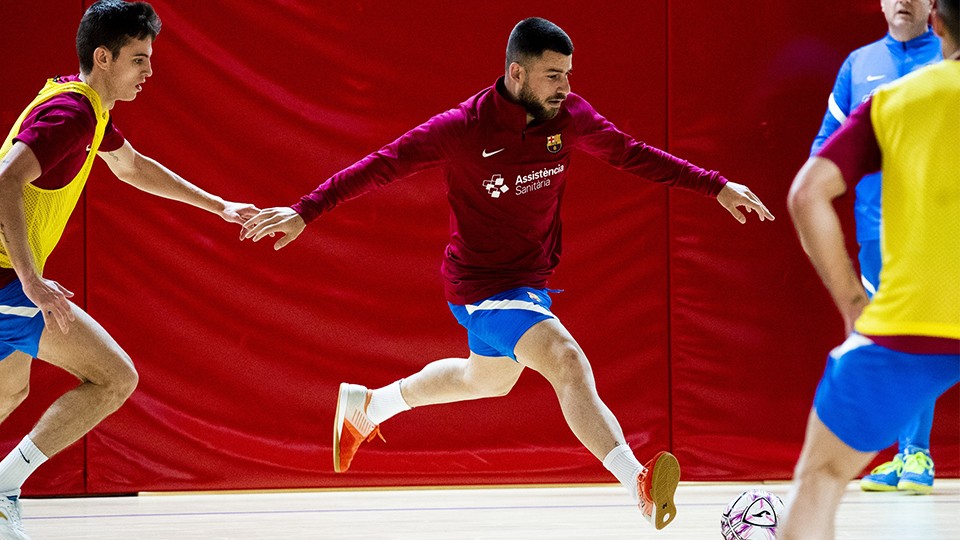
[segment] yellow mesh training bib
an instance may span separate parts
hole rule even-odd
[[[871,108],[871,120],[883,158],[881,243],[882,261],[879,290],[856,323],[856,330],[867,335],[911,335],[960,339],[960,61],[947,60],[914,72],[877,90]]]
[[[87,84],[80,82],[57,83],[53,79],[49,79],[36,98],[27,107],[13,126],[0,149],[0,160],[4,157],[12,147],[14,138],[19,134],[22,123],[34,108],[55,96],[67,92],[75,92],[86,96],[93,108],[97,122],[93,139],[85,162],[74,178],[64,187],[52,190],[39,188],[30,183],[26,184],[23,191],[25,213],[29,244],[39,271],[42,272],[46,260],[57,244],[83,190],[104,135],[109,119],[109,111],[103,110],[99,95]],[[0,244],[0,267],[12,268],[12,264],[4,247]]]

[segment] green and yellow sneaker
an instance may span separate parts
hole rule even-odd
[[[882,464],[874,468],[869,475],[864,476],[860,482],[860,486],[863,491],[873,492],[882,491],[896,491],[904,469],[904,465],[903,454],[897,453],[891,461]]]
[[[925,495],[929,494],[933,491],[934,475],[934,464],[928,450],[912,446],[908,446],[904,451],[904,461],[902,473],[897,486],[898,490]]]

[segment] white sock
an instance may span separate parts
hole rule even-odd
[[[604,467],[612,473],[628,491],[636,502],[640,499],[637,491],[637,479],[643,467],[637,459],[628,445],[622,444],[613,448],[603,460]]]
[[[412,409],[404,400],[401,393],[401,380],[386,386],[372,391],[372,395],[370,403],[366,412],[369,419],[372,423],[378,425],[397,414]]]
[[[18,494],[21,487],[33,472],[48,459],[34,444],[29,436],[25,436],[19,444],[0,463],[0,493],[14,492]]]

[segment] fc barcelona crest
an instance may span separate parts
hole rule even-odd
[[[551,153],[556,153],[560,151],[562,147],[561,134],[559,133],[551,136],[547,136],[546,141],[546,146],[547,150]]]

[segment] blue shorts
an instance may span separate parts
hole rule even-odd
[[[514,350],[521,337],[533,326],[541,321],[555,317],[549,310],[552,302],[547,289],[538,289],[522,287],[503,292],[476,303],[461,305],[449,303],[449,307],[460,324],[467,329],[469,350],[478,355],[492,357],[508,357],[516,361]]]
[[[882,265],[882,259],[879,240],[871,240],[861,242],[858,254],[858,258],[861,272],[861,279],[865,289],[868,293],[868,297],[872,299],[880,285],[880,273]]]
[[[37,357],[40,337],[44,328],[44,320],[40,311],[33,302],[28,299],[23,292],[21,283],[18,278],[0,289],[0,360],[4,359],[16,350],[24,352],[33,357]]]
[[[814,400],[814,407],[821,421],[846,444],[859,451],[870,452],[882,450],[897,440],[899,432],[924,409],[960,380],[960,354],[926,355],[903,353],[879,346],[861,335],[853,334],[843,343],[829,354],[825,372],[818,386]]]

